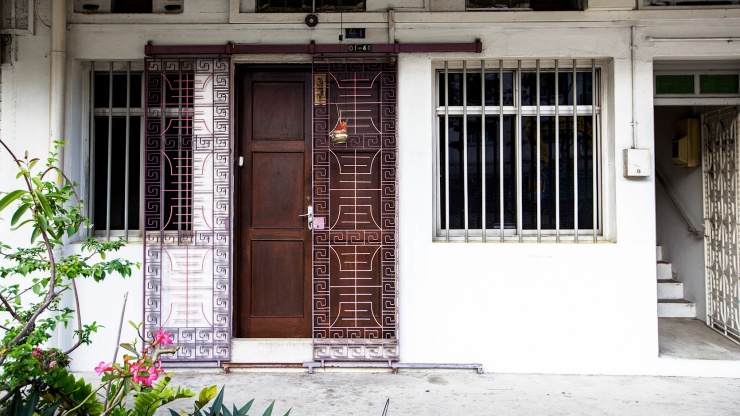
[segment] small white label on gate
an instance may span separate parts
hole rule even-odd
[[[325,228],[325,218],[323,217],[314,217],[313,222],[313,228],[319,230],[321,230]]]

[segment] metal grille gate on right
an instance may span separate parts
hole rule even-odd
[[[738,168],[740,164],[738,148],[738,109],[733,107],[711,112],[702,116],[704,204],[705,232],[705,254],[707,305],[707,324],[736,342],[740,343],[740,292],[738,232]]]
[[[322,58],[313,62],[313,203],[314,207],[313,238],[313,325],[314,359],[345,361],[398,361],[397,330],[397,179],[396,175],[397,161],[396,97],[397,75],[395,60],[391,58],[375,59]]]

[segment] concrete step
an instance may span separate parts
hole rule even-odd
[[[656,260],[659,262],[663,261],[663,253],[662,246],[658,245],[657,247],[656,245]]]
[[[696,318],[696,308],[695,304],[684,299],[658,299],[658,318]]]
[[[669,262],[661,261],[657,263],[657,280],[669,280],[674,278],[672,268],[672,264]]]
[[[657,287],[658,299],[683,299],[684,294],[683,289],[683,283],[673,279],[664,279],[658,280]]]

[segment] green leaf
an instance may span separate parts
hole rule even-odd
[[[49,408],[42,413],[41,416],[53,416],[56,410],[62,403],[61,401],[58,401]]]
[[[20,415],[21,416],[33,416],[37,405],[39,401],[40,397],[38,390],[34,388],[30,395],[26,398],[27,402],[25,407]]]
[[[274,404],[275,402],[273,401],[268,407],[265,411],[262,416],[271,416],[273,410]]]
[[[32,219],[28,219],[17,225],[11,228],[12,231],[14,231],[18,229],[24,225],[28,223],[34,222],[33,221]]]
[[[43,215],[39,215],[37,216],[37,220],[39,227],[39,229],[43,231],[47,231],[48,229],[48,223],[46,219]]]
[[[12,191],[4,196],[0,201],[0,212],[4,209],[11,203],[26,193],[26,191],[20,190],[14,190],[16,191]]]
[[[217,385],[212,386],[203,388],[200,392],[198,400],[196,400],[195,404],[198,409],[201,409],[216,396],[217,390]]]
[[[237,410],[235,409],[235,415],[239,415],[246,416],[252,405],[254,401],[254,399],[252,399],[241,408]]]
[[[20,205],[12,217],[11,221],[11,225],[15,225],[22,217],[23,215],[32,205],[28,203],[25,203]]]
[[[131,352],[137,356],[138,356],[138,352],[131,343],[123,343],[119,346]]]
[[[39,236],[41,234],[41,230],[38,228],[34,228],[31,235],[31,242],[35,241]]]
[[[53,210],[49,204],[47,199],[40,190],[36,189],[33,192],[42,208],[43,211],[46,216],[50,218],[54,216]]]
[[[31,178],[32,182],[38,187],[40,188],[43,187],[43,183],[38,177],[35,177]]]

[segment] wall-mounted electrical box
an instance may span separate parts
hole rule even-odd
[[[626,177],[646,177],[650,175],[651,167],[651,155],[649,149],[631,149],[623,149],[624,168],[623,175]]]
[[[677,121],[675,131],[676,132],[672,143],[672,158],[675,165],[682,167],[696,167],[701,165],[700,152],[700,124],[698,119],[686,119]]]

